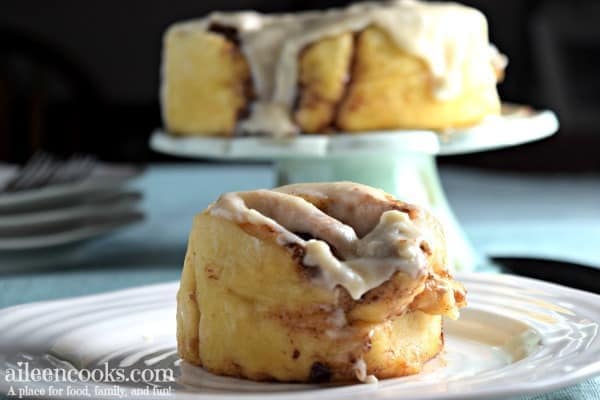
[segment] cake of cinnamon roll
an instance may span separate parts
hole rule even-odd
[[[253,134],[279,136],[307,133],[353,132],[405,128],[442,130],[476,124],[486,117],[501,112],[496,83],[503,75],[506,59],[489,43],[486,17],[475,9],[454,3],[441,3],[401,0],[356,4],[346,8],[290,14],[265,15],[254,12],[213,13],[204,18],[175,24],[164,33],[161,96],[163,119],[167,130],[174,135],[209,135],[224,136]]]
[[[419,207],[402,202],[379,190],[349,182],[288,185],[270,190],[259,190],[224,194],[194,219],[178,294],[177,327],[178,351],[183,359],[216,374],[257,380],[297,382],[368,381],[418,373],[427,361],[438,354],[444,346],[442,316],[456,319],[465,303],[465,290],[448,272],[443,229],[430,213]]]

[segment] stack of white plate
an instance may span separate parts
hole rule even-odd
[[[128,189],[126,183],[139,172],[136,168],[98,165],[86,179],[77,182],[58,184],[28,190],[12,192],[0,192],[0,272],[53,265],[58,266],[72,261],[79,256],[80,245],[89,239],[103,235],[143,219],[143,215],[138,208],[141,193]],[[0,187],[17,173],[17,168],[4,166],[0,170]]]

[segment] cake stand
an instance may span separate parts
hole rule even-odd
[[[484,257],[475,251],[452,212],[441,185],[436,163],[436,156],[472,153],[518,145],[551,136],[558,130],[558,120],[552,111],[535,111],[523,106],[505,105],[501,116],[489,118],[478,126],[441,134],[430,131],[401,130],[329,135],[304,135],[288,138],[252,137],[221,138],[197,136],[184,138],[170,135],[161,130],[154,131],[149,143],[153,150],[172,155],[196,158],[209,158],[221,160],[274,161],[279,185],[301,182],[336,181],[345,180],[357,182],[380,188],[400,199],[429,207],[444,225],[448,246],[448,252],[455,270],[464,271],[472,270],[485,261]]]

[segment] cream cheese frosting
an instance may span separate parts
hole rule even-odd
[[[455,3],[422,2],[411,0],[399,0],[379,3],[371,2],[356,4],[346,8],[288,14],[265,15],[254,12],[212,13],[202,20],[176,24],[172,29],[210,29],[211,25],[216,24],[236,29],[241,48],[249,64],[256,98],[251,107],[249,117],[238,124],[238,129],[245,133],[267,133],[276,136],[284,136],[297,133],[298,128],[291,119],[291,110],[295,101],[298,81],[298,56],[304,47],[320,39],[337,35],[350,31],[356,32],[372,25],[384,30],[401,49],[424,60],[433,76],[433,95],[440,100],[452,99],[460,93],[462,85],[462,69],[467,62],[472,65],[470,77],[473,81],[495,84],[496,77],[490,65],[503,63],[501,54],[490,50],[486,17],[478,10]]]
[[[395,208],[389,197],[382,192],[363,185],[346,182],[321,184],[302,184],[286,186],[277,189],[227,193],[221,196],[218,201],[210,206],[208,211],[211,215],[228,219],[239,224],[247,223],[268,227],[270,231],[275,233],[277,242],[282,245],[296,244],[304,249],[303,264],[308,267],[318,268],[320,272],[314,279],[316,283],[330,289],[340,286],[346,289],[353,299],[360,299],[363,294],[387,281],[398,271],[406,273],[415,279],[427,273],[427,262],[422,251],[422,246],[427,246],[428,231],[416,221],[412,220],[409,213],[419,211],[415,209],[400,210]],[[309,198],[313,201],[325,201],[320,205],[325,212],[301,196]],[[306,240],[302,237],[307,235],[312,238]]]

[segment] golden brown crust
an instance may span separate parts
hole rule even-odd
[[[251,82],[249,67],[238,45],[221,33],[194,30],[175,29],[167,33],[164,46],[163,95],[163,114],[168,132],[178,135],[233,135],[237,122],[248,106],[251,96],[250,92]]]
[[[357,320],[345,322],[339,320],[339,295],[344,291],[337,289],[333,292],[316,287],[297,271],[298,265],[289,256],[285,249],[268,241],[258,241],[234,223],[202,213],[195,221],[196,227],[203,227],[201,231],[194,229],[190,237],[190,244],[178,297],[178,349],[182,358],[213,373],[262,381],[352,381],[356,379],[355,363],[362,358],[367,362],[367,372],[381,378],[411,374],[419,371],[423,363],[441,350],[441,317],[415,310],[398,317],[392,317],[381,323]],[[240,246],[249,250],[243,254],[231,253],[232,249]],[[220,237],[218,246],[212,241]],[[341,324],[345,325],[343,331],[339,330]]]
[[[334,130],[351,131],[364,131],[400,128],[444,129],[474,125],[490,115],[499,115],[500,104],[495,85],[472,84],[469,78],[470,65],[465,65],[463,73],[463,89],[457,97],[447,100],[440,100],[435,97],[433,77],[428,67],[422,60],[399,49],[387,33],[376,27],[370,27],[356,34],[356,41],[349,34],[321,40],[309,46],[300,56],[299,103],[295,116],[296,121],[303,132],[312,133],[322,133]],[[504,72],[490,64],[499,80]]]
[[[500,105],[495,86],[491,85],[473,85],[469,78],[470,65],[465,65],[463,72],[463,87],[458,97],[443,101],[434,97],[433,77],[424,61],[399,49],[387,33],[376,27],[369,27],[357,35],[356,52],[348,94],[342,101],[336,123],[341,130],[350,131],[365,131],[381,129],[408,128],[444,129],[472,125],[480,121],[486,116],[499,114]]]
[[[349,74],[349,68],[353,51],[353,36],[350,32],[335,37],[325,38],[310,45],[299,55],[299,104],[295,114],[295,120],[302,131],[307,133],[326,132],[332,128],[338,104],[344,93]]]
[[[197,300],[196,279],[194,266],[195,262],[195,253],[193,249],[189,249],[186,255],[180,285],[177,296],[177,313],[176,317],[177,325],[177,334],[178,352],[182,358],[194,364],[200,364],[199,351],[198,324],[200,316]]]
[[[234,222],[205,212],[196,217],[189,242],[178,300],[178,346],[181,357],[214,373],[257,380],[300,381],[355,381],[357,361],[365,360],[367,373],[383,378],[412,374],[420,371],[424,362],[437,354],[443,346],[441,313],[450,315],[464,300],[464,291],[452,299],[442,289],[440,279],[451,282],[445,267],[445,245],[442,231],[437,221],[421,210],[389,198],[389,208],[406,210],[414,218],[423,219],[432,232],[426,257],[432,273],[416,279],[400,271],[383,284],[367,292],[358,300],[353,300],[345,289],[338,286],[332,291],[315,284],[312,273],[318,273],[318,268],[304,266],[301,246],[284,246],[269,226]],[[323,197],[304,197],[325,211],[329,208]]]
[[[321,39],[307,46],[298,56],[298,102],[291,116],[303,133],[326,133],[338,130],[350,132],[405,128],[444,130],[477,124],[487,116],[500,114],[500,103],[494,82],[476,83],[469,77],[476,64],[466,63],[463,68],[461,90],[458,96],[445,100],[438,99],[434,94],[434,79],[429,68],[424,61],[400,49],[387,33],[376,27],[369,27],[357,33],[349,32],[336,36]],[[238,123],[247,116],[253,96],[253,87],[248,63],[237,42],[234,29],[223,26],[210,26],[209,30],[186,28],[174,28],[166,34],[164,48],[163,115],[168,132],[178,135],[233,135]],[[502,79],[503,69],[490,63],[490,68],[498,79]]]

